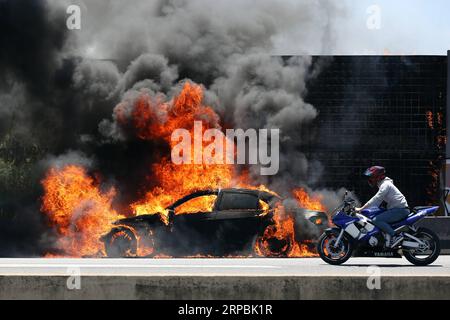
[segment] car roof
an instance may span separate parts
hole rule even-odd
[[[276,198],[281,199],[277,194],[266,191],[256,189],[240,188],[225,188],[223,189],[219,189],[216,191],[229,192],[244,193],[248,193],[253,194],[261,199],[265,200],[269,200],[273,198]]]
[[[191,193],[177,200],[166,208],[171,208],[176,207],[182,203],[196,197],[207,195],[217,195],[221,192],[247,193],[252,194],[265,201],[269,201],[274,198],[281,199],[278,195],[265,191],[258,190],[245,188],[226,188],[222,189],[211,189],[199,190]]]

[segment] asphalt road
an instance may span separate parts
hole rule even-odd
[[[69,275],[76,272],[82,275],[113,276],[243,276],[334,276],[342,277],[351,276],[360,276],[367,277],[369,271],[368,267],[378,265],[382,276],[419,276],[450,277],[450,256],[442,256],[431,265],[426,267],[417,267],[410,264],[406,259],[394,258],[352,258],[341,266],[332,266],[325,263],[320,258],[282,259],[251,258],[245,259],[238,258],[226,259],[108,259],[64,259],[60,258],[0,259],[0,276],[9,275]]]

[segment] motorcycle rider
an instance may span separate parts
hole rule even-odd
[[[372,223],[385,232],[386,246],[390,248],[394,247],[403,240],[403,236],[400,234],[397,235],[395,231],[390,224],[405,219],[410,213],[407,202],[404,196],[394,184],[392,179],[386,177],[385,168],[380,166],[374,166],[367,169],[364,174],[368,179],[368,184],[372,187],[378,186],[378,191],[365,205],[360,208],[356,208],[357,212],[367,208],[378,207],[384,202],[387,204],[387,210],[374,218]]]

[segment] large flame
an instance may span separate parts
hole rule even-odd
[[[212,108],[203,104],[203,91],[201,86],[186,81],[180,94],[168,102],[153,99],[145,95],[140,97],[130,118],[121,117],[122,124],[127,127],[131,121],[133,127],[137,130],[136,135],[142,139],[161,139],[165,141],[172,147],[176,142],[171,141],[171,134],[176,129],[186,129],[193,135],[193,127],[194,121],[202,121],[202,133],[206,130],[212,128],[220,129],[219,117]],[[175,164],[167,158],[163,158],[159,163],[152,165],[151,169],[153,179],[159,182],[157,186],[147,191],[143,199],[131,205],[135,214],[166,213],[164,208],[181,197],[195,191],[205,189],[215,189],[229,187],[236,182],[234,169],[232,165],[219,163],[203,164]],[[203,159],[203,154],[195,154],[203,151],[192,148],[191,153],[191,158],[199,157]],[[207,207],[209,202],[206,197],[201,207]],[[205,147],[206,142],[202,141],[202,146]],[[167,222],[167,217],[162,218]]]
[[[207,129],[214,128],[220,129],[220,119],[216,112],[210,107],[203,104],[203,90],[201,86],[187,81],[179,94],[169,101],[165,101],[161,95],[152,96],[146,93],[142,93],[137,100],[132,102],[126,101],[118,105],[114,111],[115,117],[123,129],[130,131],[139,138],[145,140],[155,140],[160,139],[164,140],[172,146],[171,135],[174,130],[182,128],[193,132],[194,121],[202,121],[203,127],[203,131]],[[133,104],[130,111],[130,103]]]
[[[325,206],[322,203],[322,198],[319,196],[310,196],[303,188],[293,189],[292,193],[294,197],[297,201],[300,207],[310,210],[320,211],[325,212],[327,211]]]
[[[61,169],[51,168],[42,182],[44,188],[45,194],[42,200],[42,205],[41,210],[47,214],[52,224],[56,227],[57,231],[61,236],[58,240],[57,245],[60,250],[63,250],[66,255],[77,257],[99,254],[103,247],[99,239],[104,234],[111,228],[110,223],[122,217],[111,208],[111,203],[115,194],[115,190],[111,189],[106,192],[102,192],[99,188],[99,182],[87,174],[86,170],[80,166],[72,165],[68,165]]]
[[[100,182],[88,175],[85,169],[79,166],[70,165],[61,169],[51,168],[42,182],[45,192],[42,203],[42,211],[47,214],[61,236],[57,244],[68,256],[96,255],[104,248],[98,238],[110,230],[112,222],[121,217],[110,205],[115,194],[114,189],[104,192],[100,190]],[[124,131],[142,140],[159,140],[173,147],[171,136],[173,130],[183,128],[192,133],[194,129],[194,121],[202,121],[202,131],[212,128],[221,129],[220,118],[212,108],[203,104],[203,91],[201,86],[186,82],[178,95],[168,101],[161,95],[152,96],[143,92],[136,101],[120,103],[114,110],[115,118]],[[271,192],[266,186],[253,186],[247,172],[237,172],[232,164],[213,163],[207,164],[186,164],[176,165],[167,156],[148,167],[153,187],[145,189],[143,199],[129,205],[135,215],[159,213],[162,220],[167,223],[168,217],[165,208],[178,199],[197,190],[237,187],[258,189]],[[277,206],[273,216],[273,225],[265,231],[262,241],[256,251],[265,255],[271,255],[268,243],[274,239],[284,241],[289,249],[288,256],[307,256],[311,255],[304,245],[297,242],[294,235],[294,217],[285,213],[283,208]],[[320,199],[310,198],[303,189],[294,190],[294,195],[302,207],[315,210],[324,210],[320,203]],[[203,197],[195,202],[191,202],[180,211],[184,213],[200,208],[204,210],[211,209],[215,199],[209,197]],[[192,159],[196,156],[195,152],[203,151],[192,149]],[[262,209],[268,210],[268,206],[263,204]]]
[[[295,218],[289,213],[285,209],[279,202],[275,208],[273,218],[273,223],[267,227],[262,236],[260,236],[256,239],[254,251],[260,256],[276,256],[299,257],[310,257],[318,255],[309,249],[307,245],[298,241],[295,235]]]

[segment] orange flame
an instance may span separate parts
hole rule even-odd
[[[122,217],[111,209],[111,203],[115,193],[114,189],[104,192],[100,191],[98,182],[93,178],[89,176],[84,168],[74,165],[68,165],[61,169],[51,168],[42,182],[44,188],[45,194],[42,200],[41,210],[47,214],[51,222],[61,236],[58,240],[57,246],[67,254],[74,257],[79,257],[87,255],[96,255],[102,247],[99,238],[111,228],[110,223]]]
[[[219,117],[211,107],[203,105],[203,91],[201,86],[186,81],[180,94],[168,102],[157,101],[147,96],[140,97],[132,114],[131,122],[133,127],[137,129],[137,135],[142,139],[164,139],[172,148],[175,142],[171,141],[172,130],[183,128],[192,133],[194,121],[202,121],[202,131],[212,128],[220,129]],[[151,167],[152,178],[158,181],[157,186],[147,191],[144,198],[130,205],[136,215],[149,214],[158,212],[167,215],[164,209],[175,200],[194,191],[205,189],[215,189],[229,187],[236,181],[233,165],[216,163],[208,164],[183,164],[177,165],[165,158]],[[196,156],[203,157],[193,153],[203,151],[192,149],[192,160]],[[128,120],[121,117],[122,123],[126,125]],[[205,202],[201,207],[208,207],[208,199]],[[167,222],[167,217],[162,216],[163,220]],[[163,121],[155,122],[158,117]]]
[[[285,209],[281,204],[277,204],[274,211],[273,220],[274,223],[268,226],[262,235],[256,239],[254,250],[260,256],[274,256],[297,257],[312,257],[317,255],[310,250],[307,245],[298,241],[295,236],[295,220],[293,216],[285,211]]]
[[[297,201],[300,206],[300,207],[311,210],[326,212],[326,208],[322,203],[322,198],[319,196],[310,196],[303,188],[293,189],[292,193],[294,197]]]
[[[434,129],[434,116],[432,112],[431,111],[427,111],[426,114],[427,122],[428,126],[430,129]]]

